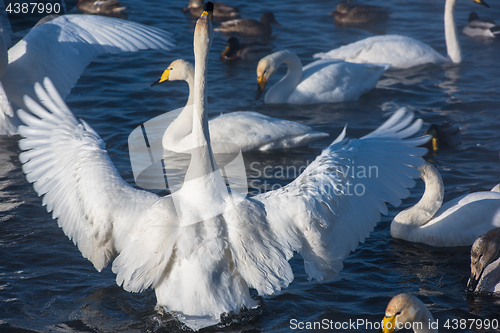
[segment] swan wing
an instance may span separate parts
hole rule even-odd
[[[280,189],[255,196],[254,199],[261,202],[265,207],[269,224],[276,234],[285,251],[296,251],[301,253],[304,260],[306,271],[310,277],[322,281],[332,279],[343,267],[342,260],[366,238],[379,220],[382,214],[387,214],[386,202],[398,207],[402,199],[409,195],[408,189],[416,184],[413,179],[419,177],[419,171],[414,168],[422,164],[421,156],[427,151],[417,146],[428,140],[428,137],[405,139],[420,130],[422,120],[413,121],[413,114],[403,109],[399,110],[378,129],[363,138],[350,140],[344,138],[345,131],[310,164],[300,176],[288,185]]]
[[[0,114],[0,133],[5,134],[16,134],[17,125],[14,125],[15,119],[12,108],[6,94],[3,86],[0,81],[0,109],[1,107]]]
[[[360,63],[381,63],[390,64],[392,69],[398,69],[407,68],[428,63],[441,63],[447,61],[447,58],[438,53],[430,46],[418,40],[409,37],[397,35],[385,35],[371,37],[337,48],[325,53],[318,53],[312,56],[315,58],[325,58],[340,59],[351,62]]]
[[[19,42],[9,50],[9,64],[6,72],[2,80],[8,97],[12,104],[19,108],[24,108],[23,98],[24,94],[36,99],[33,86],[37,82],[42,82],[45,77],[49,77],[61,96],[65,98],[90,62],[98,55],[108,53],[131,52],[146,49],[160,49],[169,50],[173,45],[173,40],[168,32],[152,27],[148,27],[138,23],[107,17],[87,15],[64,15],[46,23],[36,26]]]
[[[55,87],[46,78],[43,89],[39,83],[34,89],[44,106],[41,106],[28,97],[24,101],[33,115],[20,109],[19,116],[26,124],[18,129],[23,138],[19,144],[23,151],[19,156],[28,181],[33,183],[34,189],[43,199],[43,203],[69,238],[77,245],[83,256],[91,261],[97,270],[101,270],[118,254],[113,264],[113,270],[117,275],[117,283],[129,291],[139,291],[157,283],[162,276],[163,270],[169,261],[170,255],[177,233],[176,224],[170,220],[168,201],[152,193],[135,189],[121,178],[104,148],[104,143],[96,132],[85,122],[76,119],[57,92]],[[159,254],[155,256],[144,255],[153,252]]]
[[[303,78],[289,97],[288,102],[294,104],[317,103],[327,103],[357,100],[363,94],[374,88],[383,73],[390,65],[361,64],[345,62],[346,61],[331,59],[323,59],[314,62],[308,65],[303,68]]]

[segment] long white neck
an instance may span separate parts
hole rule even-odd
[[[438,326],[429,310],[426,307],[422,309],[422,315],[420,321],[421,325],[413,325],[414,331],[416,333],[438,333],[438,329],[437,328]]]
[[[444,187],[442,179],[439,173],[431,164],[425,162],[419,169],[421,172],[421,177],[424,181],[425,185],[425,190],[423,196],[417,204],[401,212],[396,216],[391,224],[391,234],[395,237],[404,239],[408,237],[400,237],[404,234],[409,233],[411,229],[419,227],[431,219],[442,205],[444,194]]]
[[[285,103],[290,95],[295,89],[302,79],[302,65],[300,59],[293,53],[287,50],[283,50],[275,53],[272,61],[275,63],[275,67],[278,68],[281,64],[285,63],[288,69],[286,75],[278,82],[266,92],[265,101],[267,103]]]
[[[462,59],[460,47],[458,39],[457,31],[454,18],[454,7],[457,0],[446,0],[445,7],[444,17],[445,31],[445,36],[447,48],[447,52],[451,60],[455,63],[460,63]]]
[[[167,128],[164,133],[162,141],[163,147],[164,149],[182,153],[192,147],[192,140],[190,136],[192,131],[193,117],[193,109],[192,105],[194,100],[194,71],[191,66],[187,66],[183,69],[186,76],[185,80],[188,84],[189,90],[189,96],[186,104],[183,110],[171,124]]]
[[[194,45],[195,59],[194,88],[194,96],[192,130],[191,137],[194,149],[191,156],[191,161],[186,176],[187,180],[198,177],[214,172],[217,168],[215,162],[210,143],[210,139],[208,125],[206,87],[206,78],[208,58],[208,54],[211,42],[210,37],[211,31],[206,32],[207,26],[201,24],[197,24],[196,29],[201,31],[195,31]],[[209,31],[211,26],[208,21]],[[205,16],[203,19],[209,20]]]

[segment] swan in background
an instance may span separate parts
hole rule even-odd
[[[494,22],[489,20],[481,20],[476,12],[471,12],[468,19],[468,24],[464,27],[462,31],[465,35],[473,37],[479,36],[482,37],[490,37],[494,38],[500,36],[500,26]]]
[[[230,142],[236,144],[243,152],[254,150],[267,150],[306,146],[311,142],[327,136],[329,134],[315,131],[308,126],[295,122],[269,117],[256,112],[244,111],[239,111],[222,114],[209,120],[210,141],[222,143]],[[162,141],[164,149],[180,153],[192,149],[192,140],[190,136],[192,128],[193,114],[190,108],[186,107],[165,131]],[[171,63],[159,79],[153,85],[170,80],[185,80],[189,87],[189,96],[186,106],[193,104],[194,92],[194,67],[185,60],[179,59]],[[220,149],[231,149],[233,145],[218,145],[216,153],[229,153],[229,151],[220,151]]]
[[[7,51],[6,43],[0,42],[0,108],[0,134],[16,134],[19,120],[12,110],[25,107],[22,96],[27,95],[35,99],[34,84],[42,81],[44,77],[49,77],[62,97],[67,96],[74,85],[90,62],[98,55],[106,53],[133,52],[146,49],[158,49],[169,50],[173,45],[173,40],[168,32],[155,28],[136,23],[114,18],[86,15],[64,15],[43,24],[35,26],[25,37]]]
[[[220,55],[220,60],[224,62],[230,62],[234,61],[241,60],[251,61],[260,59],[270,53],[275,46],[272,44],[267,44],[260,42],[245,43],[241,43],[237,38],[233,36],[228,39],[226,47],[224,51]]]
[[[391,333],[400,329],[407,328],[406,323],[410,323],[415,333],[438,333],[438,325],[432,315],[423,302],[416,297],[411,295],[402,293],[397,295],[392,298],[387,307],[385,312],[385,316],[382,322],[383,327],[381,332],[386,333]]]
[[[471,275],[466,289],[470,292],[500,292],[500,228],[495,228],[478,237],[474,242],[471,249]]]
[[[213,2],[214,4],[213,19],[217,21],[218,20],[227,20],[239,18],[240,14],[237,8],[220,2]],[[184,13],[189,11],[190,15],[196,17],[200,17],[200,16],[204,10],[204,0],[189,0],[188,6],[183,9]]]
[[[44,197],[43,202],[66,234],[78,247],[84,257],[89,259],[99,271],[114,259],[112,270],[117,275],[116,282],[128,291],[139,292],[151,287],[155,289],[158,305],[177,313],[179,319],[195,329],[219,322],[221,313],[256,307],[259,303],[250,296],[249,288],[254,288],[259,295],[272,294],[288,286],[293,279],[293,273],[288,261],[296,251],[303,255],[306,274],[319,281],[330,281],[342,268],[342,260],[365,239],[383,214],[387,214],[387,202],[397,206],[409,195],[408,187],[412,186],[426,149],[417,147],[428,137],[408,138],[420,131],[422,120],[413,121],[413,114],[403,109],[398,110],[379,128],[360,139],[345,139],[346,130],[309,165],[300,176],[287,186],[246,199],[228,191],[213,157],[208,130],[206,80],[209,48],[213,37],[209,2],[205,12],[196,24],[194,41],[195,69],[192,139],[195,147],[191,152],[191,160],[184,183],[178,191],[164,197],[134,188],[121,178],[104,148],[105,144],[86,122],[76,119],[47,78],[43,86],[36,84],[35,89],[43,107],[26,96],[26,105],[33,114],[20,110],[19,115],[26,125],[20,127],[23,170],[36,191]],[[359,174],[366,167],[364,175]]]
[[[403,69],[429,63],[437,64],[450,61],[454,63],[460,63],[462,59],[454,18],[454,7],[457,0],[446,0],[444,13],[445,35],[448,57],[443,56],[436,51],[429,45],[410,37],[395,35],[386,35],[370,37],[324,53],[318,53],[312,56],[315,58],[327,58],[340,59],[351,62],[360,63],[386,63],[391,65],[391,69]],[[471,0],[483,5],[489,7],[483,0]]]
[[[442,179],[438,171],[430,164],[426,162],[419,169],[425,185],[425,190],[423,196],[417,204],[399,213],[393,220],[390,227],[392,237],[414,242],[418,242],[437,247],[470,246],[478,236],[489,230],[500,226],[500,193],[494,190],[471,193],[454,199],[443,205],[444,187]]]
[[[257,78],[258,86],[256,99],[259,99],[268,81],[274,74],[281,64],[285,63],[288,68],[286,75],[278,82],[271,87],[265,95],[264,102],[268,104],[277,104],[281,103],[298,104],[331,103],[357,100],[363,94],[374,88],[382,74],[390,65],[355,64],[333,59],[327,59],[315,61],[303,67],[299,58],[292,51],[284,50],[276,52],[261,59],[257,67]]]
[[[270,12],[266,12],[261,15],[260,22],[252,19],[243,18],[222,22],[220,26],[213,30],[222,32],[226,34],[235,34],[247,36],[268,36],[272,34],[272,29],[271,24],[279,26],[281,25],[276,21],[274,14]]]
[[[388,10],[384,7],[368,5],[357,5],[351,6],[350,1],[340,1],[336,8],[329,16],[334,16],[336,26],[354,26],[367,27],[387,21],[389,16]]]

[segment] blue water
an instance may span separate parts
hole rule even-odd
[[[307,165],[348,123],[348,137],[358,137],[376,128],[398,107],[406,106],[424,120],[425,124],[453,121],[461,127],[463,145],[427,157],[441,172],[445,185],[445,201],[470,192],[488,190],[500,181],[500,92],[500,42],[469,38],[460,34],[464,61],[459,65],[425,66],[415,69],[384,74],[376,88],[355,102],[304,106],[268,106],[254,99],[256,87],[256,62],[227,65],[219,61],[218,56],[225,46],[226,36],[216,33],[210,56],[209,71],[209,109],[213,114],[237,110],[250,110],[307,124],[332,136],[304,148],[268,153],[256,152],[245,155],[246,162],[262,168]],[[98,273],[59,228],[24,177],[18,158],[17,137],[1,137],[0,142],[0,332],[166,332],[183,330],[181,326],[168,316],[155,313],[155,296],[152,290],[137,294],[128,293],[116,285],[114,276],[109,267]],[[232,332],[287,332],[294,328],[293,322],[379,322],[391,297],[400,292],[415,294],[426,304],[439,322],[441,333],[447,320],[476,318],[500,319],[500,296],[468,296],[464,291],[469,273],[469,247],[437,248],[391,239],[389,228],[391,219],[402,209],[415,203],[423,192],[423,183],[418,181],[409,198],[398,208],[391,207],[367,240],[344,261],[345,267],[332,282],[323,284],[308,281],[299,255],[291,260],[296,280],[280,295],[264,298],[258,311],[235,318],[236,323],[218,330]],[[124,179],[133,184],[133,176],[128,156],[127,139],[130,132],[144,121],[184,105],[187,95],[187,85],[183,82],[172,82],[153,88],[149,88],[170,62],[179,58],[192,59],[192,40],[194,20],[181,11],[188,1],[123,1],[131,20],[155,26],[172,32],[177,46],[169,52],[152,51],[99,57],[88,67],[66,100],[76,116],[85,119],[105,140],[108,152]],[[377,34],[396,33],[411,36],[427,43],[444,55],[443,0],[416,0],[381,2],[367,0],[363,3],[389,6],[391,13],[389,21],[370,30],[336,28],[328,15],[334,8],[334,2],[325,0],[299,1],[295,0],[249,1],[238,0],[230,3],[238,6],[244,17],[259,18],[263,11],[273,11],[281,27],[274,27],[274,49],[289,49],[297,53],[305,65],[312,61],[312,54]],[[460,31],[471,11],[476,10],[480,16],[500,20],[500,3],[490,0],[491,10],[463,0],[456,5],[456,19]],[[273,173],[268,177],[258,177],[256,171],[248,169],[248,177],[274,185],[285,185],[297,175]],[[321,331],[376,331],[366,325]],[[251,189],[254,194],[262,189],[258,187]],[[459,328],[455,331],[477,331]]]

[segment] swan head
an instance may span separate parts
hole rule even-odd
[[[402,328],[405,328],[405,323],[410,323],[423,322],[424,325],[427,325],[427,318],[428,311],[425,305],[417,298],[411,295],[405,294],[399,294],[392,298],[387,307],[385,312],[385,316],[383,320],[382,333],[390,333]]]
[[[154,82],[151,86],[157,85],[166,81],[172,81],[177,80],[188,81],[188,79],[194,75],[194,67],[188,62],[182,59],[179,59],[172,62],[168,67],[162,74],[158,80]]]
[[[212,2],[208,2],[204,4],[204,9],[200,17],[197,21],[195,28],[195,35],[194,42],[195,54],[198,54],[197,50],[201,47],[201,48],[205,48],[205,45],[207,45],[209,49],[201,50],[200,48],[199,52],[207,53],[211,46],[213,38],[213,30],[212,26],[213,12],[214,6]]]
[[[474,292],[482,275],[484,270],[488,265],[499,257],[500,253],[500,228],[495,228],[478,237],[474,242],[471,248],[471,274],[467,286],[467,291]]]
[[[488,8],[490,7],[485,1],[481,0],[471,0],[473,1],[484,6]]]
[[[241,47],[239,40],[235,37],[233,36],[228,39],[225,50],[220,54],[221,61],[223,59],[228,59],[232,57]]]
[[[269,79],[274,75],[280,64],[276,63],[276,53],[263,57],[259,62],[257,66],[257,81],[258,85],[255,99],[259,99],[261,96]]]

